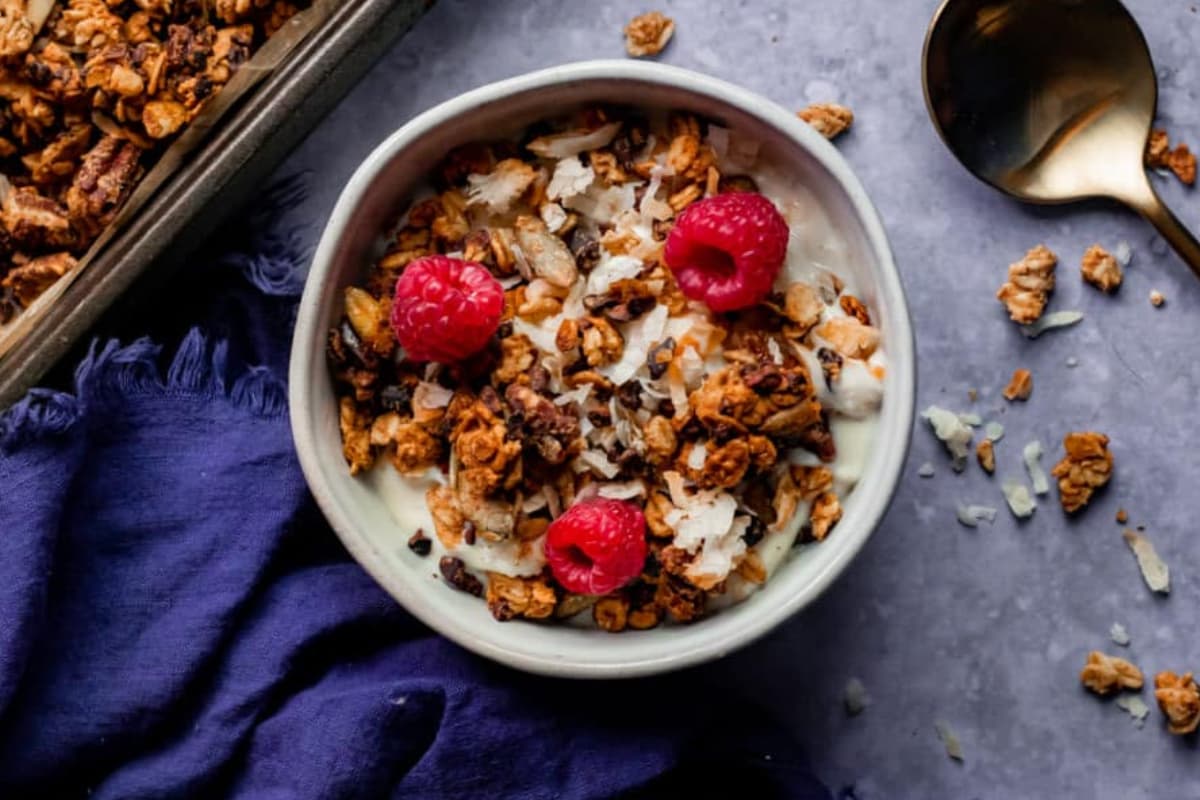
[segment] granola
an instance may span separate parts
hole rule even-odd
[[[998,291],[996,297],[1005,305],[1011,319],[1019,324],[1030,324],[1036,322],[1045,308],[1049,295],[1055,287],[1054,271],[1057,264],[1057,256],[1043,245],[1039,245],[1027,252],[1021,261],[1011,264],[1008,271],[1008,280]]]
[[[1031,372],[1023,368],[1018,368],[1014,372],[1008,384],[1002,392],[1003,396],[1009,401],[1026,400],[1031,396],[1033,385]]]
[[[1084,280],[1101,290],[1105,292],[1113,292],[1119,287],[1123,279],[1123,273],[1120,265],[1115,257],[1099,245],[1092,245],[1085,253],[1082,260],[1081,271]]]
[[[805,263],[795,277],[786,268],[762,304],[721,315],[683,296],[663,260],[664,239],[678,211],[713,193],[777,186],[772,202],[810,237],[831,228],[811,204],[792,203],[771,164],[739,163],[750,175],[722,176],[732,153],[757,149],[716,124],[685,114],[649,115],[628,109],[590,107],[565,120],[537,126],[537,136],[461,147],[449,154],[396,227],[382,256],[343,297],[342,317],[329,333],[328,359],[340,404],[344,451],[351,473],[370,473],[406,533],[419,528],[432,534],[413,540],[412,553],[436,556],[447,584],[483,598],[497,620],[565,621],[617,632],[694,621],[756,591],[796,546],[834,537],[856,475],[839,464],[842,422],[874,419],[881,404],[885,360],[882,335],[860,293],[822,265]],[[488,270],[503,288],[504,309],[496,332],[477,355],[449,366],[411,361],[388,325],[396,281],[416,261],[431,254],[466,259]],[[605,497],[635,504],[644,515],[647,556],[641,576],[599,597],[569,592],[555,579],[543,552],[548,530],[574,503]]]
[[[1098,651],[1093,651],[1088,654],[1087,662],[1080,674],[1081,684],[1096,694],[1105,695],[1122,690],[1137,690],[1142,688],[1144,680],[1142,672],[1134,665],[1128,661],[1119,657],[1107,655]]]
[[[13,288],[11,305],[0,323],[31,304],[68,271],[117,215],[141,176],[185,127],[203,110],[259,45],[298,9],[292,3],[263,0],[138,0],[134,3],[94,0],[29,3],[0,0],[0,95],[6,108],[0,115],[0,206],[0,239],[11,244],[0,248],[0,283]]]
[[[1155,676],[1155,696],[1160,708],[1167,719],[1169,732],[1176,735],[1187,735],[1195,732],[1200,725],[1200,690],[1190,671],[1180,675],[1169,671],[1162,671]]]
[[[1196,157],[1185,143],[1180,143],[1171,148],[1167,132],[1160,129],[1154,129],[1148,141],[1145,156],[1145,164],[1152,168],[1170,170],[1184,185],[1191,186],[1195,183],[1197,166]]]
[[[1086,506],[1094,492],[1105,485],[1111,477],[1113,458],[1107,447],[1109,440],[1107,436],[1096,432],[1074,432],[1066,435],[1064,439],[1065,456],[1053,469],[1051,474],[1058,479],[1060,501],[1065,511],[1071,514]]]
[[[632,19],[624,28],[626,52],[634,57],[644,57],[657,55],[666,47],[674,32],[674,21],[660,12],[656,11],[642,14]]]
[[[854,120],[853,112],[848,107],[834,103],[812,104],[797,112],[797,116],[812,127],[825,138],[831,140],[841,135],[850,128]]]

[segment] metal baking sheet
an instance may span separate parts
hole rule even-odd
[[[432,0],[345,0],[339,9],[291,53],[287,60],[216,127],[211,138],[191,156],[190,163],[178,171],[99,254],[57,301],[54,309],[0,360],[0,410],[8,407],[38,382],[142,274],[178,263],[195,249],[227,216],[259,188],[266,177],[371,66],[432,4]]]

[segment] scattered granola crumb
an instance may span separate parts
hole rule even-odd
[[[1168,671],[1157,673],[1155,680],[1155,696],[1160,708],[1168,720],[1168,732],[1177,735],[1185,735],[1195,732],[1200,725],[1200,691],[1190,671],[1181,675]]]
[[[1038,320],[1055,285],[1054,272],[1057,262],[1057,256],[1042,244],[1026,252],[1022,260],[1009,266],[1008,280],[997,292],[996,298],[1005,305],[1012,321],[1022,324],[1029,324]]]
[[[1117,523],[1121,524],[1125,524],[1128,520],[1128,514],[1124,508],[1119,508],[1116,513],[1115,518]]]
[[[653,11],[636,16],[623,29],[626,39],[626,50],[629,55],[635,57],[644,57],[657,55],[665,48],[674,33],[675,25],[673,19],[657,11]]]
[[[1081,321],[1084,317],[1083,312],[1072,310],[1065,310],[1050,313],[1030,325],[1022,325],[1021,330],[1022,334],[1028,338],[1036,338],[1050,330],[1071,326]]]
[[[1124,626],[1119,623],[1114,622],[1111,627],[1109,632],[1110,638],[1114,643],[1120,646],[1129,646],[1131,640],[1127,631]]]
[[[1020,519],[1031,517],[1038,506],[1026,486],[1018,481],[1010,479],[1004,482],[1001,487],[1007,503],[1014,516]]]
[[[1168,566],[1157,553],[1148,537],[1127,529],[1121,534],[1135,557],[1145,583],[1152,591],[1163,594],[1168,594],[1170,590],[1170,579]]]
[[[863,684],[858,678],[852,677],[847,681],[843,695],[843,702],[847,714],[851,716],[857,716],[867,707],[870,699]]]
[[[1144,725],[1146,720],[1150,712],[1150,708],[1137,694],[1129,693],[1123,693],[1115,700],[1115,705],[1128,713],[1136,727],[1140,730]]]
[[[1089,690],[1100,695],[1106,695],[1118,690],[1127,689],[1137,690],[1143,686],[1144,680],[1143,674],[1135,665],[1120,657],[1107,655],[1099,651],[1092,651],[1088,654],[1087,661],[1080,674],[1081,683]]]
[[[1026,444],[1023,450],[1023,459],[1032,483],[1034,494],[1043,495],[1049,492],[1049,483],[1048,478],[1040,464],[1040,460],[1043,454],[1043,448],[1039,440],[1033,440]]]
[[[1074,368],[1079,365],[1079,361],[1075,356],[1071,356],[1067,358],[1065,363],[1068,368]]]
[[[975,388],[970,388],[967,393],[969,401],[973,403],[978,400],[978,392]]]
[[[943,743],[947,757],[961,763],[965,761],[961,744],[948,722],[938,720],[934,724],[939,737]]]
[[[959,523],[967,527],[973,528],[977,527],[980,522],[986,521],[990,523],[994,522],[997,512],[996,508],[990,506],[976,505],[959,505],[957,511],[957,518]]]
[[[1107,446],[1110,440],[1106,435],[1094,432],[1071,432],[1064,437],[1065,457],[1052,469],[1052,476],[1057,477],[1061,503],[1065,511],[1072,514],[1086,506],[1094,492],[1105,485],[1110,479],[1113,467],[1113,457]]]
[[[971,428],[961,420],[961,416],[938,406],[930,406],[920,415],[928,421],[938,439],[942,441],[953,460],[952,465],[955,471],[960,472],[965,468],[969,445],[973,434]]]
[[[833,103],[815,103],[797,112],[797,116],[812,127],[825,138],[831,140],[837,137],[850,128],[854,120],[853,112],[847,107]]]
[[[924,462],[918,469],[918,475],[922,478],[932,478],[935,474],[935,468],[931,462]]]
[[[982,469],[990,475],[994,473],[995,467],[995,459],[992,439],[988,438],[979,442],[976,449],[976,455],[978,462]]]
[[[1197,165],[1195,156],[1186,144],[1179,143],[1171,149],[1168,134],[1164,130],[1156,129],[1151,132],[1145,154],[1145,164],[1149,167],[1160,170],[1170,170],[1184,184],[1190,186],[1195,185]]]
[[[1157,169],[1166,169],[1166,158],[1170,151],[1169,137],[1166,131],[1161,129],[1153,129],[1149,136],[1144,157],[1145,166]]]
[[[1161,307],[1165,304],[1166,300],[1165,296],[1159,290],[1151,290],[1149,295],[1150,303],[1157,308]]]
[[[1022,368],[1018,368],[1014,372],[1008,384],[1002,394],[1008,401],[1026,400],[1030,397],[1033,387],[1032,376],[1029,370]]]
[[[1096,244],[1088,248],[1083,257],[1081,264],[1081,273],[1084,280],[1106,293],[1110,293],[1116,290],[1121,284],[1123,277],[1122,269],[1117,259],[1100,245]]]

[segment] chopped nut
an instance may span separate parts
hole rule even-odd
[[[871,326],[871,320],[869,312],[864,304],[856,297],[852,295],[844,294],[839,297],[839,303],[844,312],[848,315],[855,318],[864,325]]]
[[[1039,245],[1026,253],[1022,260],[1009,266],[1008,281],[997,292],[997,299],[1004,303],[1012,320],[1021,324],[1031,324],[1041,316],[1050,293],[1055,287],[1054,272],[1058,257],[1043,245]]]
[[[17,301],[26,308],[47,289],[76,265],[76,260],[66,252],[37,257],[22,265],[12,268],[0,282],[0,287],[11,289]]]
[[[810,518],[811,534],[816,541],[823,541],[842,516],[842,509],[837,495],[830,490],[819,495],[813,502]]]
[[[1116,513],[1116,522],[1120,524],[1125,524],[1128,520],[1128,515],[1125,509],[1119,508]]]
[[[644,428],[644,439],[646,447],[645,457],[647,462],[655,466],[661,466],[669,462],[676,452],[677,440],[674,429],[669,419],[664,416],[653,416]]]
[[[142,114],[142,123],[145,128],[147,135],[154,139],[164,139],[176,133],[187,121],[187,112],[183,105],[177,102],[168,100],[156,100],[145,103]]]
[[[827,139],[834,139],[850,128],[854,119],[853,112],[847,107],[833,103],[819,103],[810,105],[796,113],[799,118],[813,127],[816,131]]]
[[[659,492],[652,492],[648,499],[644,513],[650,533],[654,536],[665,539],[674,538],[674,529],[666,523],[665,518],[675,507],[667,496]]]
[[[52,198],[42,196],[35,187],[20,187],[7,192],[0,207],[0,229],[5,230],[17,245],[31,250],[42,248],[69,248],[75,244],[76,238],[65,209]]]
[[[977,444],[976,453],[978,462],[983,470],[989,474],[993,474],[995,469],[995,461],[993,443],[991,439],[984,439]]]
[[[451,586],[459,590],[478,597],[482,597],[484,592],[483,586],[479,580],[467,570],[464,562],[460,559],[444,555],[439,562],[439,569],[445,581]]]
[[[786,316],[797,326],[800,336],[804,335],[819,322],[824,310],[824,305],[816,289],[804,283],[797,282],[788,286],[785,296],[784,309]]]
[[[594,367],[602,367],[614,363],[620,359],[624,348],[624,340],[620,333],[608,320],[601,317],[590,317],[583,323],[582,350],[588,364]]]
[[[1109,440],[1107,436],[1093,432],[1073,432],[1064,437],[1065,457],[1053,468],[1052,475],[1059,479],[1060,500],[1063,507],[1069,513],[1077,511],[1086,505],[1095,491],[1107,483],[1111,475],[1113,464],[1112,454],[1107,448]]]
[[[1093,245],[1084,254],[1081,266],[1082,277],[1088,282],[1105,292],[1115,291],[1121,284],[1123,277],[1122,268],[1115,258],[1099,245]]]
[[[1145,164],[1152,168],[1167,168],[1167,163],[1166,159],[1170,151],[1169,136],[1165,130],[1156,129],[1151,131],[1147,144],[1145,155]]]
[[[1186,735],[1195,732],[1200,725],[1200,691],[1190,671],[1181,675],[1168,671],[1157,673],[1155,680],[1155,696],[1161,710],[1167,718],[1169,732],[1176,735]]]
[[[1152,290],[1149,295],[1150,302],[1155,308],[1162,307],[1165,303],[1166,299],[1164,295],[1157,290]]]
[[[655,56],[666,47],[674,32],[674,21],[660,12],[655,11],[639,15],[631,20],[624,29],[626,51],[630,56],[637,57]]]
[[[496,572],[488,572],[486,600],[489,609],[497,620],[506,621],[518,617],[533,619],[543,619],[552,615],[558,602],[555,590],[542,578],[512,577]]]
[[[537,351],[531,340],[522,333],[500,339],[501,355],[500,363],[493,372],[493,377],[498,386],[506,385],[515,381],[529,370],[536,360]]]
[[[374,462],[374,455],[370,443],[369,416],[358,407],[352,398],[344,397],[339,402],[339,422],[343,444],[343,453],[350,467],[351,475],[355,475],[371,467]]]
[[[1167,166],[1181,182],[1188,186],[1194,185],[1196,180],[1197,166],[1196,156],[1191,152],[1186,144],[1178,144],[1170,153],[1167,158]]]
[[[131,190],[139,169],[139,149],[134,145],[111,136],[106,136],[84,156],[79,170],[66,196],[67,206],[71,221],[76,228],[93,236],[110,223]]]
[[[610,595],[597,600],[593,608],[593,618],[597,626],[603,630],[615,633],[624,630],[627,626],[630,603],[628,599],[620,595]]]
[[[841,317],[828,320],[816,328],[815,334],[830,344],[837,351],[848,358],[866,359],[877,349],[881,336],[879,329],[862,323],[854,317]]]
[[[1021,368],[1017,368],[1014,372],[1008,384],[1002,393],[1005,398],[1010,401],[1020,400],[1022,401],[1027,400],[1030,396],[1033,388],[1031,371]]]
[[[1098,651],[1093,651],[1088,654],[1087,662],[1080,674],[1080,680],[1085,687],[1097,694],[1106,695],[1119,690],[1138,690],[1143,686],[1144,678],[1140,670],[1133,664],[1119,657],[1107,655]]]

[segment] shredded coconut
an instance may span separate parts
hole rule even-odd
[[[965,526],[973,528],[977,527],[980,522],[985,521],[993,523],[997,514],[997,509],[991,506],[975,505],[959,505],[957,511],[957,516],[958,522]]]
[[[583,152],[605,147],[613,141],[621,127],[621,122],[613,122],[589,132],[573,131],[539,137],[528,144],[528,149],[537,155],[553,159],[565,159]]]
[[[586,468],[590,468],[607,478],[614,478],[620,471],[619,466],[612,463],[604,452],[588,449],[580,453],[578,459]]]
[[[595,185],[591,186],[583,193],[563,199],[563,205],[590,217],[598,224],[610,224],[623,212],[634,207],[636,196],[636,187],[632,183],[624,185],[602,187]]]
[[[1132,247],[1129,242],[1125,240],[1121,240],[1116,245],[1114,249],[1114,256],[1118,262],[1122,267],[1126,267],[1131,263],[1133,255]]]
[[[575,389],[563,392],[553,399],[553,404],[561,406],[566,405],[573,402],[582,405],[586,402],[590,395],[592,388],[592,384],[584,384]]]
[[[586,291],[590,295],[606,293],[614,282],[635,278],[645,266],[641,260],[627,255],[618,255],[603,260],[593,269],[588,278]]]
[[[1131,718],[1136,727],[1140,729],[1144,726],[1146,720],[1150,712],[1150,708],[1137,694],[1131,693],[1124,693],[1115,700],[1115,705],[1127,713]]]
[[[1021,325],[1021,331],[1027,338],[1036,338],[1045,332],[1053,329],[1071,326],[1084,319],[1084,314],[1079,311],[1058,311],[1044,315],[1035,322],[1029,325]]]
[[[600,485],[597,491],[598,495],[605,498],[623,500],[645,495],[646,490],[644,483],[636,479],[625,482],[608,483]]]
[[[995,421],[991,421],[985,424],[984,430],[986,438],[994,442],[998,442],[1003,438],[1005,430],[1003,425]]]
[[[961,744],[948,722],[940,720],[934,723],[937,732],[939,737],[942,741],[948,757],[961,763],[965,760]]]
[[[965,468],[972,436],[972,431],[957,414],[937,406],[930,406],[920,415],[929,422],[936,437],[942,441],[953,460],[953,469],[960,472]]]
[[[469,204],[485,206],[491,213],[502,214],[508,212],[537,176],[537,171],[530,165],[517,159],[504,159],[489,174],[469,174],[466,196]]]
[[[935,474],[935,468],[933,464],[929,462],[924,462],[918,469],[918,475],[922,478],[932,478]]]
[[[557,162],[545,193],[549,199],[554,200],[571,198],[581,194],[588,190],[594,182],[596,176],[591,166],[585,166],[578,157],[568,157]]]
[[[1168,594],[1170,590],[1170,579],[1168,566],[1157,553],[1150,540],[1146,537],[1136,532],[1129,530],[1125,530],[1122,535],[1135,557],[1146,585],[1155,593]]]
[[[1024,484],[1014,480],[1008,480],[1003,483],[1001,488],[1010,509],[1014,516],[1018,518],[1028,518],[1036,511],[1037,504]]]
[[[546,202],[541,205],[539,209],[539,215],[550,233],[555,233],[560,230],[567,220],[567,215],[563,208],[557,203],[551,202]]]
[[[688,468],[694,470],[699,470],[703,469],[707,456],[707,449],[705,443],[700,442],[693,445],[688,454],[687,461]]]
[[[979,427],[982,423],[982,419],[978,414],[967,412],[969,413],[960,413],[958,416],[961,421],[965,424],[972,427]]]
[[[598,371],[619,387],[629,380],[644,366],[650,350],[656,344],[663,339],[663,333],[669,313],[665,305],[659,304],[653,310],[639,318],[621,326],[621,332],[625,341],[620,360],[614,363],[603,367]]]
[[[1110,638],[1114,643],[1120,646],[1129,646],[1131,640],[1127,631],[1124,626],[1119,623],[1114,622],[1111,627],[1109,632]]]
[[[1023,459],[1032,483],[1034,493],[1038,495],[1046,495],[1049,491],[1049,484],[1048,477],[1040,464],[1040,460],[1043,454],[1043,449],[1039,440],[1033,440],[1026,444],[1023,450]]]
[[[721,580],[732,570],[734,561],[746,551],[746,544],[741,535],[749,524],[749,518],[744,516],[735,520],[737,500],[728,493],[703,492],[686,497],[683,505],[673,509],[665,515],[664,521],[676,532],[672,544],[697,556],[684,572],[690,576],[705,576]]]

